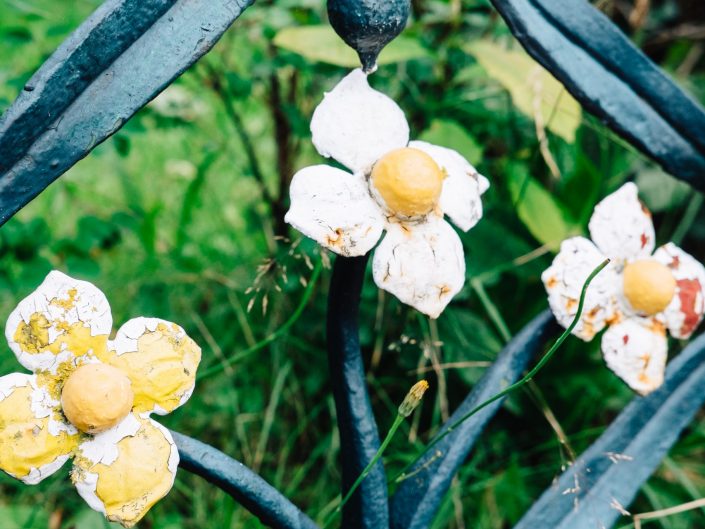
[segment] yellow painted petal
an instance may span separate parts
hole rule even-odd
[[[74,428],[62,421],[51,405],[52,402],[45,390],[37,385],[36,376],[16,373],[0,377],[0,469],[12,476],[28,484],[35,484],[57,471],[66,461],[78,445],[79,436]]]
[[[180,326],[170,322],[153,318],[136,318],[125,323],[118,332],[109,352],[98,356],[100,360],[121,370],[131,379],[134,396],[134,411],[138,413],[156,413],[162,415],[172,411],[188,400],[194,389],[196,372],[201,356],[201,350]]]
[[[131,413],[116,427],[99,434],[80,445],[74,463],[72,478],[79,493],[92,508],[104,514],[109,520],[120,523],[126,527],[132,527],[145,515],[152,506],[169,492],[173,484],[179,460],[178,452],[169,431],[149,418],[143,418]]]
[[[77,358],[91,353],[95,354],[106,349],[108,336],[112,326],[112,319],[108,302],[103,293],[90,283],[73,279],[57,271],[52,271],[35,291],[22,301],[9,316],[6,327],[6,337],[11,348],[22,365],[31,371],[57,373],[68,364],[75,364]]]

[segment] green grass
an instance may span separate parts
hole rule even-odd
[[[282,227],[280,211],[287,206],[287,183],[296,169],[322,161],[310,144],[308,120],[322,94],[347,72],[344,68],[318,63],[272,46],[271,39],[279,28],[323,22],[323,2],[259,2],[237,22],[213,51],[121,130],[73,168],[0,229],[0,320],[54,268],[95,283],[111,301],[115,326],[141,314],[179,322],[204,350],[200,381],[190,402],[160,422],[211,444],[253,467],[319,522],[326,518],[339,494],[338,436],[325,359],[324,324],[329,267],[313,243]],[[467,1],[459,18],[443,0],[414,2],[425,9],[405,34],[426,48],[431,57],[381,67],[373,83],[398,101],[409,117],[414,137],[430,135],[461,147],[493,184],[485,199],[485,219],[463,238],[469,273],[466,286],[434,326],[377,289],[368,276],[362,298],[361,333],[372,400],[381,431],[389,429],[403,396],[435,354],[441,363],[473,362],[470,367],[448,367],[441,376],[424,371],[432,386],[419,412],[403,423],[384,458],[392,476],[408,463],[477,380],[506,340],[547,305],[539,274],[551,261],[551,230],[532,221],[545,212],[542,196],[515,196],[515,183],[530,180],[546,191],[557,219],[572,233],[583,232],[595,202],[632,176],[647,190],[643,198],[654,208],[659,243],[676,236],[696,258],[705,259],[705,219],[699,202],[587,114],[582,115],[574,144],[548,133],[550,149],[562,175],[554,179],[540,152],[532,119],[515,108],[505,89],[462,49],[469,40],[484,38],[511,45],[509,32],[484,1]],[[530,391],[512,395],[475,447],[436,519],[434,528],[494,529],[512,526],[559,472],[568,458]],[[535,381],[577,454],[589,445],[629,401],[631,394],[603,365],[597,342],[585,344],[570,338]],[[99,1],[8,0],[0,5],[0,111],[6,109],[35,69]],[[0,519],[24,528],[102,529],[101,517],[92,515],[68,481],[67,467],[34,488],[0,476]],[[225,494],[182,470],[172,491],[139,525],[144,529],[257,528],[260,523]],[[704,496],[705,427],[696,419],[637,499],[632,512],[648,511]],[[657,50],[656,57],[668,71],[677,72],[695,43],[684,38]],[[705,525],[702,510],[646,525],[674,529]],[[702,60],[679,80],[699,98],[705,94]],[[648,38],[666,24],[667,11],[658,8],[645,29]],[[0,374],[20,370],[8,348],[0,357]],[[278,81],[281,102],[272,107],[273,76]],[[275,130],[284,126],[285,145],[274,142]],[[256,163],[244,147],[252,144]]]

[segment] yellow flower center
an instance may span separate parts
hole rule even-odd
[[[649,259],[645,260],[639,260],[629,264],[624,268],[623,281],[624,295],[635,310],[647,315],[654,315],[664,310],[672,300],[676,289],[676,281],[671,272],[666,266],[654,260]]]
[[[433,210],[441,194],[444,173],[431,156],[420,150],[412,148],[400,148],[386,154],[374,166],[371,175],[371,181],[385,205],[392,213],[404,217],[413,217],[426,214]]]
[[[78,368],[69,376],[62,390],[61,402],[64,414],[75,427],[84,432],[93,434],[101,432],[115,426],[129,413],[133,406],[134,396],[130,380],[123,372],[111,366],[103,364],[87,364]]]

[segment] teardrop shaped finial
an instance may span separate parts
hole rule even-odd
[[[358,53],[363,69],[367,73],[373,72],[376,68],[378,55],[388,43],[401,33],[405,26],[410,12],[410,0],[328,0],[328,11],[330,23],[339,36]]]

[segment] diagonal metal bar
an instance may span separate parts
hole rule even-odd
[[[332,387],[337,411],[337,421],[340,433],[342,473],[342,494],[345,494],[375,455],[380,445],[378,430],[371,407],[360,349],[358,326],[358,316],[360,296],[369,255],[349,258],[340,256],[336,258],[331,279],[328,304],[327,329],[328,355]],[[341,529],[385,529],[389,527],[387,488],[386,476],[381,460],[373,468],[343,509]]]
[[[180,466],[186,470],[196,474],[222,489],[248,510],[260,519],[262,523],[274,529],[318,529],[317,525],[278,491],[246,466],[209,445],[177,432],[170,431],[177,445],[180,457]]]
[[[129,118],[213,46],[229,26],[255,0],[108,0],[65,41],[30,80],[22,93],[0,120],[0,225],[4,222],[74,164],[122,126]]]
[[[665,170],[686,181],[701,191],[705,191],[705,136],[701,133],[705,126],[705,110],[687,95],[637,48],[601,13],[584,0],[491,0],[516,37],[532,56],[558,78],[581,104],[636,147],[662,165]]]
[[[489,421],[502,406],[503,399],[497,401],[464,422],[452,432],[432,447],[407,473],[410,477],[401,483],[391,500],[392,529],[426,529],[430,526],[451,483],[454,476]],[[541,313],[525,326],[505,347],[468,396],[445,424],[453,424],[468,412],[518,379],[535,356],[550,338],[559,333],[559,328],[549,310]]]
[[[628,507],[643,484],[654,471],[705,401],[705,335],[702,335],[687,346],[668,366],[666,380],[660,389],[646,397],[636,397],[592,446],[554,483],[544,493],[514,529],[592,529],[596,527],[612,527],[620,516],[619,506]]]

